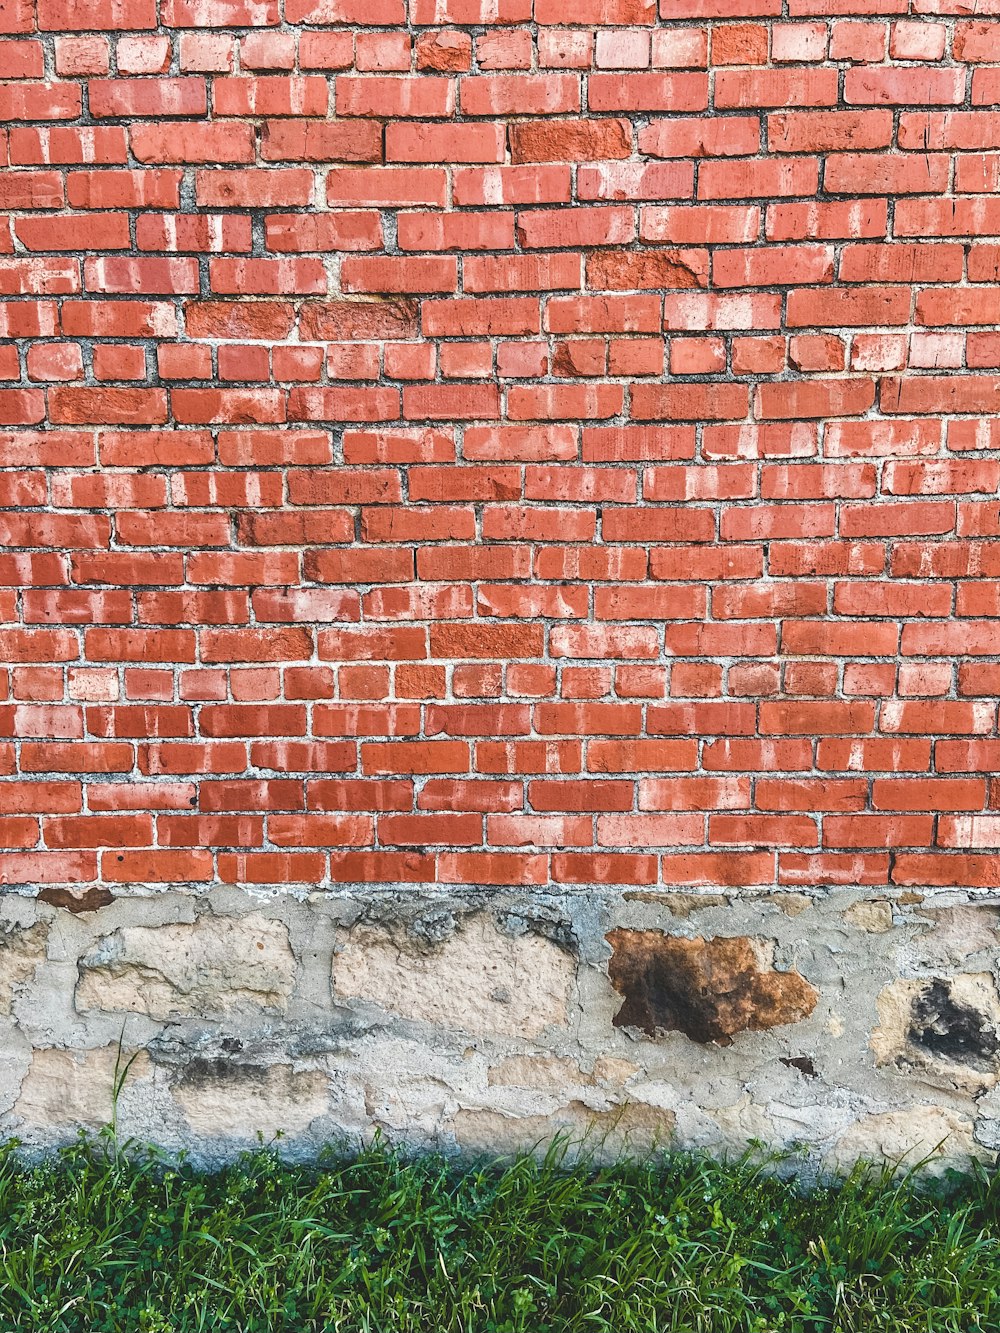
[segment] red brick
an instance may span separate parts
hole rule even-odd
[[[380,162],[382,158],[382,127],[378,122],[362,120],[322,121],[310,119],[265,120],[261,138],[261,157],[263,161],[291,161],[327,162],[332,160],[358,162]]]
[[[631,128],[628,121],[610,118],[578,119],[563,121],[526,121],[511,125],[508,133],[512,163],[585,162],[592,159],[621,159],[631,156]]]
[[[420,33],[416,40],[416,61],[418,70],[430,69],[445,72],[464,72],[470,68],[472,42],[469,34],[460,30],[443,30]]]
[[[838,848],[872,848],[924,846],[932,840],[933,818],[929,815],[900,815],[888,816],[871,814],[867,815],[830,815],[823,820],[823,845]]]
[[[81,112],[81,93],[79,88],[73,85],[46,84],[39,82],[24,83],[0,81],[0,118],[4,121],[25,121],[75,119]]]
[[[502,116],[506,115],[531,116],[580,112],[580,87],[578,78],[571,75],[548,74],[544,75],[508,75],[485,77],[465,77],[460,82],[460,107],[464,116]]]
[[[312,193],[313,179],[311,172],[298,168],[236,171],[200,171],[196,173],[196,187],[199,206],[205,207],[237,205],[243,207],[301,206],[308,203]]]
[[[728,117],[718,121],[702,118],[693,119],[681,118],[674,119],[663,117],[639,131],[639,148],[642,153],[660,157],[710,157],[743,156],[757,153],[760,143],[760,128],[758,119],[750,117]]]
[[[236,122],[217,122],[209,124],[192,124],[181,127],[146,124],[133,127],[130,132],[130,141],[133,154],[138,161],[145,163],[175,163],[208,162],[213,163],[252,162],[254,155],[252,127]]]
[[[588,80],[588,107],[593,111],[678,111],[695,112],[704,110],[708,103],[708,78],[702,73],[645,73],[605,74],[591,74]]]
[[[715,77],[715,107],[719,109],[754,107],[818,106],[835,105],[837,100],[837,73],[834,69],[812,70],[776,69],[763,70],[744,69],[740,70],[720,70]]]
[[[159,208],[176,209],[179,205],[179,191],[181,176],[180,171],[136,170],[128,171],[70,172],[67,176],[67,201],[72,208],[93,209],[118,208]]]
[[[879,155],[843,153],[827,158],[823,177],[825,191],[834,194],[940,194],[946,189],[951,160],[942,154],[899,155],[883,154]]]
[[[694,188],[694,165],[689,162],[607,162],[581,166],[577,170],[577,194],[580,201],[592,200],[649,199],[653,200],[692,198]]]
[[[207,107],[206,87],[204,79],[196,77],[181,77],[135,81],[128,79],[91,80],[87,86],[91,114],[97,117],[182,117],[205,115]]]
[[[822,112],[803,111],[771,113],[767,119],[768,151],[795,153],[821,153],[865,149],[888,148],[892,141],[892,114],[887,111],[844,111]]]
[[[566,166],[524,166],[494,167],[456,168],[454,172],[454,202],[461,207],[501,204],[556,203],[570,200],[570,168]]]
[[[893,104],[898,105],[923,105],[960,104],[964,98],[964,72],[959,69],[940,68],[935,70],[914,68],[874,69],[861,67],[846,70],[844,98],[848,104],[861,105]]]
[[[438,163],[499,162],[503,160],[505,151],[502,132],[499,126],[467,124],[461,125],[442,125],[413,123],[388,125],[386,132],[386,160],[390,162],[425,162]]]
[[[327,199],[330,204],[352,205],[381,205],[392,207],[404,204],[414,206],[444,206],[447,192],[447,174],[439,167],[389,167],[341,168],[331,171],[327,179]],[[276,198],[274,204],[280,206],[288,201]]]
[[[455,84],[452,80],[430,76],[417,80],[402,76],[387,75],[373,76],[358,77],[342,76],[336,82],[336,112],[342,116],[372,116],[390,120],[405,117],[427,118],[453,116],[456,108]]]
[[[213,86],[213,109],[217,116],[324,116],[328,109],[329,89],[325,78],[317,76],[295,76],[273,75],[248,78],[231,78],[215,79]]]
[[[648,0],[585,0],[574,9],[520,0],[289,0],[284,17],[274,0],[94,0],[39,0],[38,31],[58,33],[49,83],[29,6],[7,4],[0,85],[3,226],[0,230],[0,466],[0,653],[0,836],[4,882],[225,883],[686,884],[719,888],[992,884],[998,761],[994,624],[1000,604],[997,432],[1000,137],[993,17],[905,17],[900,0],[850,14],[832,0],[693,4],[683,13]],[[98,126],[80,125],[82,79]]]
[[[717,254],[713,259],[712,272],[713,285],[720,287],[743,287],[808,284],[829,282],[833,280],[834,254],[832,247],[796,246],[759,249],[728,249]]]
[[[770,195],[782,197],[814,195],[818,187],[819,163],[815,157],[798,157],[725,162],[713,159],[704,163],[699,170],[698,199],[733,199],[742,198],[756,200]]]

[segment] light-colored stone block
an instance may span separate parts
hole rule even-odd
[[[439,944],[423,944],[397,930],[363,924],[342,932],[334,962],[333,977],[336,998],[363,1000],[405,1017],[476,1035],[502,1035],[532,1039],[549,1027],[566,1025],[576,966],[569,953],[542,935],[531,933],[512,935],[498,928],[491,915],[484,912],[463,918],[452,935]]]
[[[313,1119],[325,1114],[328,1108],[327,1077],[319,1071],[297,1072],[288,1064],[252,1065],[226,1061],[192,1060],[174,1087],[174,1095],[192,1133],[200,1138],[219,1138],[253,1141],[258,1135],[270,1140],[280,1133],[293,1135],[304,1131]]]
[[[144,1013],[157,1020],[190,1015],[211,1017],[248,1009],[284,1011],[295,984],[296,966],[286,927],[257,913],[237,918],[204,914],[195,923],[154,926],[125,926],[102,938],[81,961],[76,996],[77,1010]]]
[[[27,928],[15,926],[0,927],[0,1015],[9,1015],[12,1011],[14,995],[18,987],[26,983],[33,977],[36,968],[44,957],[47,929],[42,923]]]
[[[109,1123],[113,1115],[116,1065],[120,1075],[131,1056],[135,1056],[127,1075],[129,1084],[148,1076],[151,1068],[148,1056],[144,1053],[119,1052],[119,1048],[115,1045],[88,1050],[42,1049],[36,1051],[14,1107],[14,1114],[33,1129],[52,1126],[61,1127],[78,1126],[95,1129]]]

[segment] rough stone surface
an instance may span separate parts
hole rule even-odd
[[[361,886],[334,893],[160,892],[93,905],[13,895],[0,898],[0,976],[11,1010],[0,1016],[0,1130],[37,1149],[52,1146],[109,1121],[117,1050],[136,1056],[118,1100],[119,1129],[210,1166],[264,1140],[293,1158],[313,1159],[330,1140],[359,1143],[379,1133],[391,1142],[449,1153],[508,1153],[568,1135],[602,1158],[664,1145],[735,1154],[756,1143],[791,1152],[807,1173],[837,1169],[864,1155],[902,1157],[907,1165],[929,1153],[935,1170],[1000,1151],[1000,910],[970,892],[868,894],[853,888],[816,895],[624,891],[612,887],[526,896],[521,888],[376,890]]]
[[[1000,953],[1000,907],[986,902],[940,908],[924,908],[920,915],[930,925],[919,941],[917,955],[924,966],[949,972],[978,954],[992,966]]]
[[[614,1160],[624,1154],[645,1155],[659,1148],[668,1148],[672,1142],[675,1118],[671,1111],[629,1102],[603,1111],[594,1111],[582,1102],[571,1102],[548,1114],[515,1116],[495,1111],[460,1110],[454,1121],[455,1138],[459,1148],[471,1155],[510,1156],[527,1147],[543,1151],[558,1136],[566,1141],[570,1154],[585,1153],[598,1161]]]
[[[299,1133],[327,1110],[327,1079],[320,1071],[297,1072],[288,1064],[248,1065],[226,1060],[193,1059],[175,1086],[175,1097],[193,1134],[210,1139],[271,1139],[279,1133]]]
[[[289,948],[286,928],[255,913],[239,919],[204,915],[194,924],[153,927],[123,927],[106,937],[80,963],[81,977],[76,993],[77,1008],[144,1013],[154,1018],[230,1012],[248,1006],[283,1011],[294,984],[295,960]]]
[[[44,954],[46,935],[46,928],[40,924],[26,929],[15,926],[0,926],[0,1015],[11,1014],[15,991],[33,976],[36,968]]]
[[[113,1109],[116,1068],[120,1071],[131,1056],[136,1055],[128,1075],[133,1084],[149,1074],[151,1062],[143,1052],[120,1052],[116,1045],[88,1050],[41,1049],[35,1052],[14,1108],[14,1115],[27,1125],[48,1124],[59,1127],[81,1126],[93,1129],[110,1122]]]
[[[856,1123],[838,1140],[828,1164],[837,1169],[847,1169],[860,1158],[882,1159],[898,1163],[901,1169],[908,1169],[925,1160],[930,1172],[937,1173],[949,1167],[967,1168],[973,1160],[984,1160],[988,1156],[973,1142],[972,1121],[967,1117],[935,1106],[921,1106],[910,1109],[866,1117]]]
[[[463,919],[449,937],[439,943],[422,941],[382,926],[358,926],[342,934],[334,963],[334,988],[338,997],[367,1001],[405,1017],[476,1035],[493,1034],[534,1038],[551,1025],[564,1026],[574,971],[573,960],[565,950],[539,934],[511,935],[500,929],[487,912]]]
[[[767,957],[768,945],[746,938],[687,939],[646,931],[617,930],[607,935],[613,951],[609,967],[610,980],[625,1000],[614,1021],[616,1026],[639,1028],[650,1036],[679,1030],[694,1041],[728,1043],[737,1032],[760,1030],[801,1021],[814,1011],[817,991],[797,973],[775,971]]]
[[[885,988],[878,998],[879,1025],[872,1034],[871,1045],[879,1064],[912,1069],[972,1090],[982,1091],[1000,1080],[1000,998],[993,978],[987,974],[961,974],[948,978],[899,979]]]
[[[870,902],[859,902],[852,905],[844,914],[844,919],[847,924],[871,933],[884,933],[892,929],[892,905],[886,900],[874,900]]]

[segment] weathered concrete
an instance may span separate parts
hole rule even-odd
[[[9,894],[0,903],[0,1129],[40,1148],[110,1120],[116,1060],[138,1053],[118,1102],[119,1129],[211,1163],[278,1136],[283,1153],[308,1158],[331,1138],[359,1142],[377,1132],[410,1147],[493,1153],[534,1146],[560,1132],[583,1138],[599,1156],[666,1145],[738,1151],[754,1139],[780,1149],[804,1145],[813,1168],[843,1166],[861,1155],[922,1156],[953,1164],[992,1159],[1000,1144],[1000,910],[966,892],[867,897],[860,891],[831,891],[821,896],[631,892],[599,888],[555,896],[517,891],[374,890],[368,886],[335,894],[154,892],[93,903]]]

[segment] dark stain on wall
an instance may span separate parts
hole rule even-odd
[[[935,979],[915,997],[911,1012],[911,1021],[907,1036],[910,1042],[936,1057],[982,1070],[995,1067],[1000,1041],[996,1029],[988,1016],[974,1007],[955,999],[947,980]]]
[[[614,929],[606,937],[613,950],[609,965],[609,979],[624,1001],[613,1021],[616,1027],[639,1029],[651,1037],[678,1030],[696,1042],[729,1045],[735,1034],[799,1022],[813,1012],[819,993],[800,974],[761,968],[751,940],[745,937],[683,938],[652,931]]]

